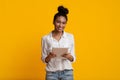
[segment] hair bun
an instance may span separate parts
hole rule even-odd
[[[64,6],[59,6],[58,8],[58,12],[66,15],[67,14],[69,13],[68,9],[63,7]]]

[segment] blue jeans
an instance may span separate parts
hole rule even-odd
[[[52,72],[46,71],[46,80],[74,80],[73,77],[73,70],[62,70],[64,71],[60,71]]]

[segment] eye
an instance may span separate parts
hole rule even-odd
[[[62,24],[66,24],[66,22],[62,22]]]
[[[60,23],[60,21],[58,20],[55,22]]]

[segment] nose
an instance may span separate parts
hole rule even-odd
[[[59,27],[62,27],[63,25],[64,24],[60,23]]]

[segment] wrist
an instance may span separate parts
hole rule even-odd
[[[51,59],[51,55],[49,55],[45,58],[45,62],[48,63],[50,60]]]
[[[72,62],[74,60],[73,57],[74,56],[70,56],[68,59]]]

